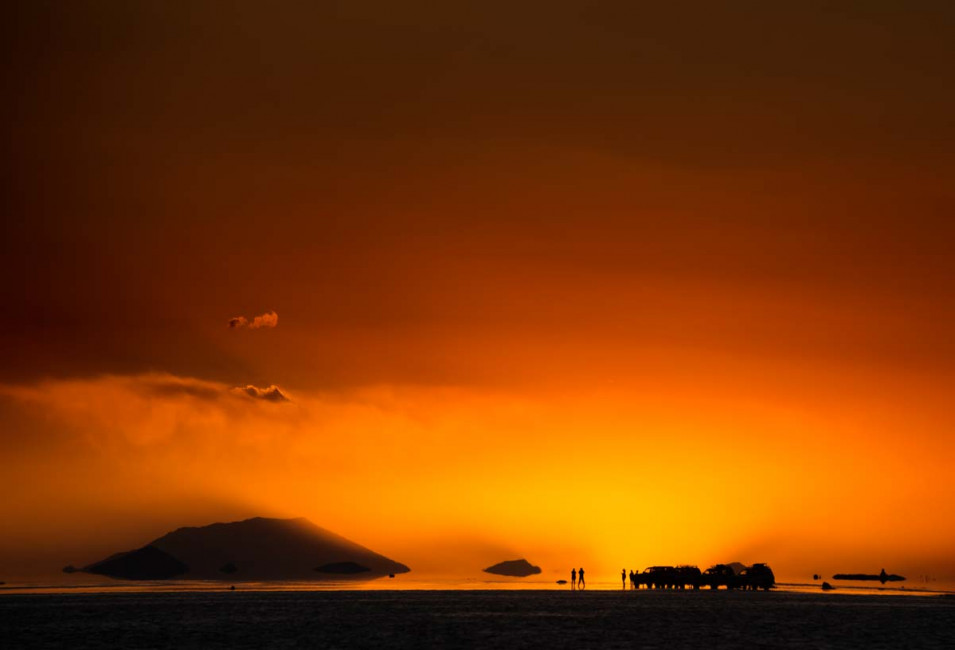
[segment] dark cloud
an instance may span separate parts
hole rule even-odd
[[[248,321],[244,316],[240,316],[229,319],[229,327],[233,329],[243,327],[247,325]]]
[[[274,402],[290,401],[288,397],[283,393],[279,387],[272,385],[266,388],[261,388],[251,385],[247,385],[243,387],[237,387],[233,389],[234,392],[243,394],[255,399],[259,399]]]

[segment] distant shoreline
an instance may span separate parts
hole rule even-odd
[[[558,593],[571,591],[568,587],[544,581],[524,582],[511,581],[445,580],[436,581],[420,580],[403,580],[399,583],[389,579],[380,579],[368,582],[338,581],[308,582],[235,582],[236,593],[381,592],[547,592]],[[167,581],[145,583],[113,582],[109,583],[64,585],[50,582],[17,582],[0,585],[0,596],[75,594],[143,594],[226,593],[233,584],[220,581]],[[687,597],[718,598],[734,593],[741,599],[762,597],[750,592],[730,592],[722,590],[715,593],[709,590],[622,590],[617,582],[595,582],[581,593],[620,593],[621,597],[642,597],[654,594],[663,596],[686,593]],[[841,595],[925,597],[955,596],[955,590],[939,589],[850,586],[840,585],[836,590],[826,593],[826,597],[837,597]],[[767,593],[823,594],[819,583],[777,583],[776,588]]]

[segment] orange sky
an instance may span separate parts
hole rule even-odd
[[[345,7],[140,3],[18,4],[3,27],[4,136],[0,347],[1,577],[83,562],[147,541],[171,528],[256,515],[303,516],[429,574],[472,575],[472,569],[521,555],[553,571],[586,561],[597,572],[662,563],[769,562],[785,580],[838,571],[890,571],[955,583],[951,396],[955,366],[953,135],[955,12],[947,3],[801,3],[794,7],[686,2],[651,8],[628,2],[528,5],[354,2]],[[228,328],[229,318],[276,312],[276,327]],[[289,401],[259,400],[233,388],[278,386]]]

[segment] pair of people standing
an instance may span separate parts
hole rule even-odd
[[[572,569],[571,576],[571,581],[572,589],[581,588],[579,589],[584,589],[585,587],[584,568],[581,567],[580,570]]]

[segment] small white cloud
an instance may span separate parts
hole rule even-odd
[[[245,316],[237,316],[230,319],[228,322],[230,329],[237,329],[246,327],[250,329],[269,328],[273,328],[277,326],[278,316],[275,311],[270,311],[255,317],[250,322]]]
[[[273,328],[277,326],[278,316],[275,311],[270,311],[255,317],[249,325],[249,329],[256,329],[264,327]]]

